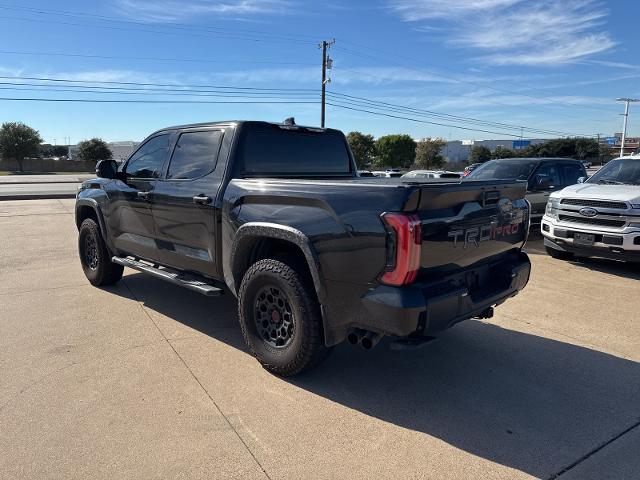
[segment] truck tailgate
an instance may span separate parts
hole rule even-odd
[[[528,235],[529,204],[524,198],[526,187],[526,182],[473,182],[469,181],[458,184],[448,184],[444,190],[439,184],[421,185],[418,198],[414,199],[416,203],[416,213],[421,222],[422,234],[422,243],[420,263],[420,275],[436,268],[441,274],[445,270],[452,270],[466,267],[482,260],[521,246]]]

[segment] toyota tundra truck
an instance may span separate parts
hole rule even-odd
[[[555,258],[568,260],[576,256],[595,256],[621,260],[640,262],[640,155],[619,158],[609,162],[591,177],[578,184],[550,194],[541,226],[545,247],[548,254]]]
[[[517,294],[529,281],[530,261],[522,249],[528,234],[530,209],[525,197],[526,181],[472,181],[358,177],[355,162],[344,135],[338,130],[298,126],[290,119],[281,124],[255,121],[218,122],[167,128],[151,134],[119,168],[114,161],[101,161],[96,168],[97,177],[81,184],[75,207],[80,262],[88,281],[97,287],[120,281],[124,266],[211,297],[227,293],[237,297],[240,327],[249,351],[270,371],[283,376],[298,374],[322,362],[333,346],[346,340],[369,349],[385,335],[402,348],[410,348],[465,319],[491,317],[495,306]]]

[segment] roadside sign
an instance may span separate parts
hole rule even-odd
[[[617,137],[605,137],[604,140],[607,145],[615,145],[617,141]]]
[[[518,149],[522,149],[530,145],[531,144],[531,140],[514,140],[513,143],[513,149],[517,150]]]

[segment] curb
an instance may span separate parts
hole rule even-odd
[[[36,184],[79,184],[86,181],[78,178],[73,180],[57,180],[59,181],[53,180],[54,181],[48,180],[24,181],[4,181],[0,180],[0,186],[5,185],[13,185]]]
[[[76,198],[76,194],[74,191],[73,193],[43,194],[16,194],[4,195],[0,194],[0,201],[30,200],[47,199],[65,199]]]

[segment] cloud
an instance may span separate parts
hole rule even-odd
[[[274,13],[286,13],[291,4],[289,0],[224,0],[220,1],[202,0],[116,0],[116,9],[121,15],[141,21],[152,23],[166,23],[186,20],[203,15],[219,15],[240,17],[260,15]]]
[[[404,20],[409,21],[417,21],[441,18],[451,18],[462,17],[475,12],[480,12],[490,9],[509,7],[520,2],[522,0],[408,0],[393,0],[390,7],[397,13],[401,15]]]
[[[436,22],[440,28],[444,22],[447,26],[447,44],[463,48],[471,47],[488,53],[477,57],[482,61],[500,65],[514,64],[521,65],[556,65],[574,62],[611,49],[616,44],[602,27],[608,13],[597,0],[566,0],[561,2],[554,0],[462,0],[458,1],[434,0],[390,0],[390,9],[407,22],[418,23],[418,28],[423,29]]]

